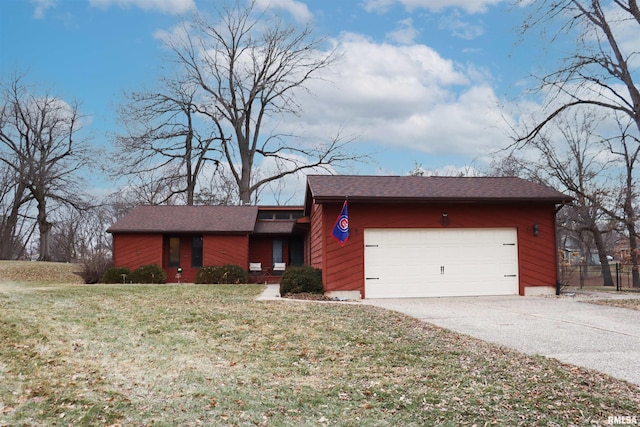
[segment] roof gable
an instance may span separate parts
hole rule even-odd
[[[570,202],[572,198],[554,189],[516,177],[441,177],[395,176],[315,175],[308,177],[308,189],[307,196],[320,203],[343,200],[347,197],[351,200],[386,201],[479,202],[540,202],[559,203]]]
[[[258,210],[258,206],[166,206],[139,206],[114,224],[107,231],[111,233],[182,233],[186,232],[201,233],[251,233],[254,229]]]

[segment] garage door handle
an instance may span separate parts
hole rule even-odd
[[[366,280],[378,280],[381,278],[377,277],[366,277]]]
[[[505,274],[504,277],[515,277],[518,275],[514,274]]]
[[[365,247],[379,247],[379,245],[371,244],[366,244]]]

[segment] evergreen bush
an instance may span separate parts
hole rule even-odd
[[[195,280],[195,284],[207,284],[218,283],[214,280],[216,280],[217,275],[216,270],[220,268],[216,266],[204,266],[198,270]]]
[[[241,267],[241,266],[233,264],[228,264],[221,266],[210,266],[202,267],[198,272],[196,276],[195,283],[200,284],[233,284],[248,283],[248,276],[246,270]]]
[[[324,291],[322,280],[322,273],[320,269],[309,266],[296,266],[292,267],[289,267],[283,274],[280,281],[280,294],[285,295],[291,293],[309,293],[322,294]]]
[[[102,283],[109,284],[126,283],[130,282],[131,278],[131,272],[129,268],[125,267],[111,267],[104,272],[100,281]],[[124,281],[122,275],[124,274],[125,276]]]
[[[135,283],[150,284],[158,284],[165,283],[167,278],[167,274],[162,268],[155,264],[151,264],[149,265],[144,265],[135,270],[131,274],[131,282]]]

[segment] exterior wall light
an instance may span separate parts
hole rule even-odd
[[[441,225],[446,226],[450,225],[449,224],[449,219],[448,214],[447,212],[443,212],[441,218]]]

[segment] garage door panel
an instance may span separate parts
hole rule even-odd
[[[367,283],[367,298],[411,298],[434,297],[465,296],[500,295],[504,294],[507,295],[513,294],[512,289],[514,285],[509,281],[500,284],[493,281],[488,282],[484,281],[477,281],[471,284],[461,285],[459,283],[443,282],[427,282],[422,280],[411,285],[406,282],[388,283]]]
[[[365,290],[367,298],[486,295],[518,294],[517,231],[511,227],[497,229],[371,229],[365,230]]]

